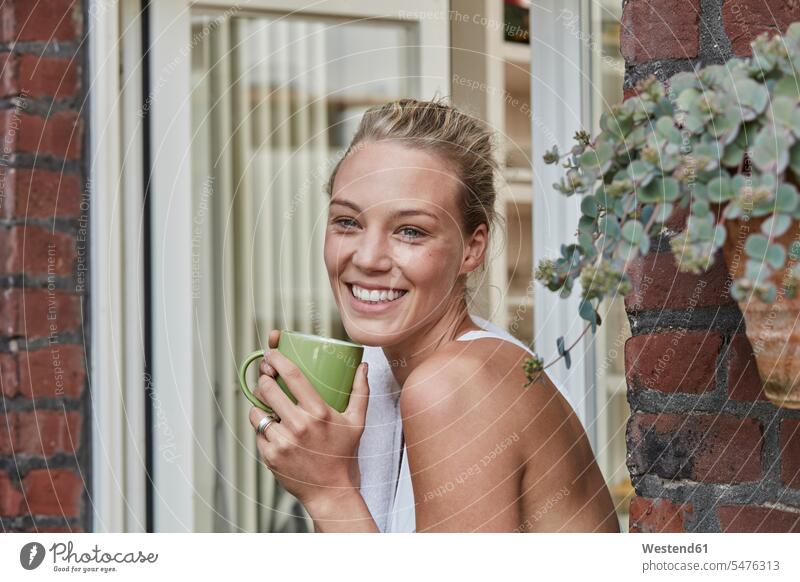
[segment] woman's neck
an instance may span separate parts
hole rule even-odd
[[[454,340],[467,331],[480,329],[472,320],[468,312],[465,301],[462,299],[449,308],[443,316],[433,323],[418,330],[402,342],[391,346],[382,347],[393,374],[399,385],[403,386],[412,371],[424,361],[441,346]]]

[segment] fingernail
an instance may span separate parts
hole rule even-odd
[[[367,375],[368,371],[368,363],[364,362],[362,365],[362,373],[365,375]]]

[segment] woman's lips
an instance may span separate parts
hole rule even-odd
[[[392,301],[378,302],[365,302],[355,297],[352,292],[352,286],[349,284],[344,284],[345,290],[349,303],[355,311],[364,314],[379,314],[393,309],[398,303],[402,302],[409,293],[408,291],[398,298]]]

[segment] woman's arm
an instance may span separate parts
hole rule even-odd
[[[437,355],[415,369],[403,387],[400,402],[415,499],[417,531],[618,531],[613,505],[579,420],[550,381],[524,388],[521,367],[505,361],[493,361],[460,353]]]
[[[358,532],[377,533],[379,530],[363,498],[358,489],[354,488],[332,496],[321,497],[317,499],[308,501],[304,505],[314,523],[315,532],[325,533],[330,532]]]
[[[466,356],[462,353],[454,357],[443,353],[429,359],[412,372],[402,389],[400,403],[416,506],[416,528],[418,532],[435,532],[512,531],[519,523],[519,486],[523,464],[517,445],[520,439],[508,414],[506,398],[498,393],[503,392],[489,376],[486,363]]]

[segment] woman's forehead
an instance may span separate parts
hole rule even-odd
[[[363,209],[365,205],[380,207],[387,211],[395,210],[396,203],[400,205],[424,205],[430,211],[436,212],[436,208],[451,212],[456,203],[455,196],[460,190],[460,182],[453,166],[437,154],[419,149],[414,149],[391,142],[376,142],[353,153],[341,164],[334,183],[332,199],[353,202]]]

